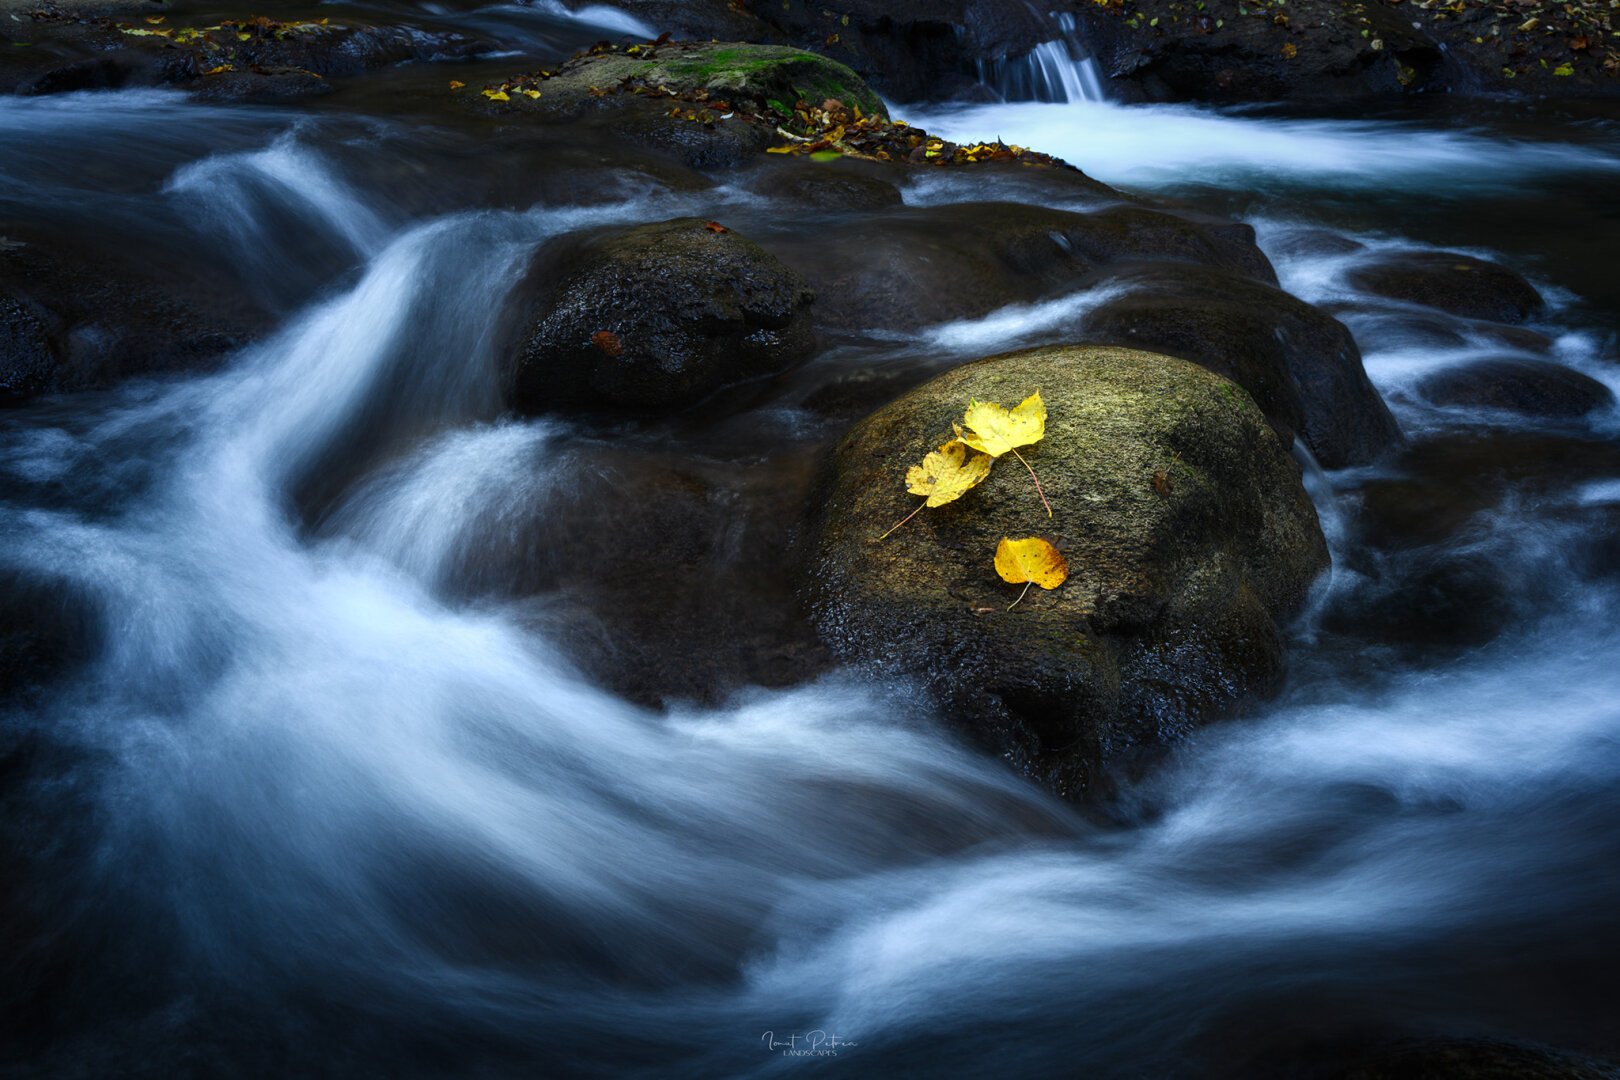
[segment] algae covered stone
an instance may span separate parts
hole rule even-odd
[[[819,630],[845,661],[920,678],[975,735],[1027,773],[1064,794],[1078,794],[1097,783],[1100,767],[1138,748],[1156,746],[1275,682],[1283,668],[1279,622],[1299,606],[1328,559],[1325,541],[1296,465],[1252,399],[1232,381],[1186,361],[1122,348],[1064,345],[1011,353],[957,367],[891,403],[851,429],[832,451],[813,524],[810,598]],[[958,501],[928,512],[882,544],[873,539],[915,504],[902,483],[906,466],[950,428],[970,399],[1016,403],[1037,389],[1048,406],[1047,436],[1026,454],[1041,476],[1055,516],[1049,520],[1031,493],[1026,472],[1005,462]],[[1017,590],[997,577],[992,557],[1002,536],[1030,534],[1053,542],[1068,560],[1068,581],[1006,610]]]
[[[716,98],[739,98],[766,104],[776,102],[785,113],[800,99],[817,103],[835,98],[868,114],[887,115],[880,98],[847,66],[806,50],[780,46],[719,42],[702,43],[670,43],[632,55],[624,51],[592,53],[564,65],[542,90],[565,94],[590,88],[607,89],[627,84],[683,91],[704,90]]]

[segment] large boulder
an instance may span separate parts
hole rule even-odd
[[[1325,467],[1365,464],[1401,440],[1397,423],[1365,373],[1355,341],[1345,326],[1323,312],[1266,283],[1208,267],[1164,265],[1129,269],[1106,277],[1108,284],[1127,286],[1129,291],[1091,311],[1085,321],[1085,337],[1169,354],[1198,363],[1241,384],[1282,432],[1299,435]]]
[[[1121,348],[1072,346],[1034,349],[969,363],[916,388],[855,426],[837,445],[823,483],[811,535],[810,596],[818,628],[844,660],[921,678],[985,744],[1061,794],[1077,795],[1097,785],[1101,767],[1137,749],[1154,747],[1275,683],[1283,666],[1278,622],[1298,606],[1329,555],[1297,467],[1252,399],[1231,381],[1186,361]],[[1048,520],[1027,472],[1009,456],[996,464],[988,479],[956,502],[924,512],[882,543],[874,539],[918,505],[902,481],[907,468],[945,440],[971,398],[1014,404],[1038,389],[1050,409],[1045,438],[1025,454],[1043,484],[1055,515]],[[999,539],[1034,534],[1054,542],[1067,558],[1070,578],[1053,592],[1035,590],[1009,611],[1018,589],[999,580],[992,563]]]
[[[1346,277],[1349,284],[1367,293],[1434,308],[1459,317],[1516,324],[1543,308],[1543,300],[1535,288],[1519,274],[1497,264],[1453,252],[1403,251],[1382,254],[1353,267]]]
[[[620,407],[653,411],[690,404],[726,384],[779,371],[806,357],[815,344],[807,307],[815,297],[801,276],[750,241],[723,226],[693,217],[608,232],[541,251],[530,277],[536,283],[511,389],[511,403],[526,412],[562,407]]]

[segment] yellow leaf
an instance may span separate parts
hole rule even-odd
[[[457,80],[449,80],[449,88],[452,90],[459,90],[465,86],[464,82]]]
[[[1030,584],[1039,585],[1044,591],[1058,588],[1067,578],[1068,570],[1065,558],[1053,545],[1041,538],[1033,537],[1013,540],[1004,536],[998,545],[994,559],[995,570],[1002,579],[1012,584],[1025,583],[1025,588],[1009,608],[1017,605],[1027,592]]]
[[[968,430],[957,428],[960,439],[974,449],[996,458],[1017,448],[1038,442],[1044,435],[1047,411],[1038,391],[1010,411],[997,403],[970,401],[963,418]]]
[[[793,145],[780,146],[770,147],[766,149],[766,153],[783,154],[791,154],[797,152],[797,147]]]
[[[1017,453],[1017,447],[1030,445],[1044,437],[1047,410],[1037,391],[1011,411],[995,403],[982,403],[972,399],[963,417],[969,431],[953,423],[958,438],[974,449],[998,458],[1009,451],[1027,468],[1049,518],[1053,512],[1033,467]]]
[[[926,455],[921,464],[910,468],[906,475],[907,488],[911,493],[928,497],[925,505],[931,508],[944,505],[957,499],[984,480],[989,474],[993,461],[988,455],[976,453],[970,454],[966,445],[958,440],[953,440]]]
[[[483,95],[490,100],[495,101],[507,102],[510,101],[509,95],[502,90],[490,89],[487,88],[482,91]]]
[[[540,91],[532,89],[523,89],[521,92],[532,99],[537,99],[542,96]]]

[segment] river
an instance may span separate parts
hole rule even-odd
[[[606,691],[555,644],[555,622],[484,587],[491,567],[559,541],[591,450],[615,435],[585,422],[504,418],[495,383],[502,300],[537,244],[590,225],[702,214],[758,233],[805,230],[741,187],[696,192],[612,176],[588,196],[514,205],[496,150],[352,94],[312,109],[206,106],[157,89],[0,100],[0,210],[73,235],[115,231],[138,256],[232,279],[276,316],[276,328],[217,371],[50,399],[0,414],[0,569],[72,628],[81,663],[0,717],[11,965],[4,983],[15,1044],[47,1075],[789,1075],[809,1065],[780,1050],[814,1045],[854,1075],[1248,1076],[1298,1048],[1374,1032],[1520,1039],[1615,1052],[1620,928],[1620,416],[1556,422],[1426,404],[1412,387],[1423,374],[1503,349],[1460,330],[1449,344],[1409,335],[1342,279],[1358,255],[1309,243],[1323,229],[1380,247],[1436,245],[1494,257],[1528,274],[1552,301],[1535,323],[1558,360],[1618,389],[1620,116],[1527,104],[1439,102],[1359,118],[1072,101],[897,108],[933,129],[982,131],[1060,155],[1119,188],[1250,220],[1290,292],[1342,311],[1412,445],[1383,465],[1306,475],[1333,548],[1334,570],[1290,631],[1290,675],[1277,698],[1190,738],[1103,818],[1055,801],[963,744],[909,687],[836,671],[805,686],[748,689],[720,703],[651,710]],[[805,460],[829,436],[825,424],[767,390],[736,413],[651,426],[626,436],[647,452],[745,470]],[[881,342],[899,364],[1061,339],[1088,302],[1079,294]],[[574,49],[601,32],[553,11],[494,7],[465,15],[521,28],[535,53]],[[909,204],[995,195],[924,176],[904,187]]]

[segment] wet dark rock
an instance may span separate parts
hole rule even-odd
[[[1550,419],[1575,419],[1613,405],[1615,397],[1608,387],[1583,373],[1551,361],[1514,357],[1491,357],[1444,369],[1424,379],[1418,386],[1419,393],[1434,404],[1499,409]]]
[[[107,386],[129,376],[204,369],[263,330],[263,317],[237,304],[200,294],[193,283],[178,280],[158,282],[102,251],[0,238],[0,403],[15,403],[40,394]]]
[[[670,118],[666,101],[627,96],[617,101],[611,110],[605,109],[581,116],[573,122],[570,129],[581,132],[600,131],[608,141],[643,147],[662,154],[685,167],[700,170],[731,169],[757,157],[777,141],[773,129],[738,117],[706,123]]]
[[[467,35],[400,24],[363,24],[340,18],[328,22],[262,23],[243,17],[232,26],[175,12],[158,28],[101,18],[102,12],[71,9],[65,13],[41,8],[18,18],[2,31],[14,47],[0,53],[0,88],[28,94],[48,94],[90,89],[169,85],[190,89],[211,100],[276,101],[331,91],[322,80],[356,75],[405,62],[467,58],[489,47]],[[197,36],[175,37],[195,29]]]
[[[844,660],[922,679],[979,739],[1031,777],[1068,796],[1098,785],[1104,769],[1140,748],[1157,746],[1274,684],[1283,664],[1277,621],[1296,607],[1327,560],[1326,546],[1296,466],[1249,396],[1227,379],[1180,360],[1125,349],[1082,346],[1027,350],[956,367],[877,411],[839,440],[817,499],[808,590],[825,640]],[[970,398],[1014,404],[1038,387],[1050,410],[1046,438],[1027,452],[1056,514],[1048,520],[1026,472],[1010,459],[997,464],[986,481],[953,504],[924,512],[882,544],[873,539],[918,505],[901,482],[907,468],[944,441]],[[1032,590],[1016,609],[1007,610],[1019,590],[999,580],[991,562],[1000,537],[1032,534],[1052,540],[1067,556],[1070,579],[1055,591]]]
[[[1146,349],[1194,361],[1243,385],[1279,429],[1302,438],[1325,467],[1367,463],[1400,441],[1399,427],[1364,371],[1355,341],[1343,325],[1317,309],[1265,283],[1207,267],[1160,265],[1109,274],[1102,281],[1127,285],[1131,291],[1094,309],[1085,319],[1086,339]]]
[[[723,226],[717,232],[699,218],[683,218],[595,235],[540,252],[530,279],[538,283],[512,383],[511,402],[525,412],[559,408],[623,407],[655,411],[688,405],[727,384],[780,371],[805,358],[814,346],[808,307],[815,297],[800,276],[758,246]]]
[[[311,72],[289,67],[278,67],[226,72],[200,79],[190,86],[199,99],[212,102],[233,102],[266,104],[326,95],[334,90],[329,81]]]
[[[1247,226],[1202,224],[1174,214],[1135,205],[1118,205],[1085,214],[1006,202],[971,202],[905,209],[841,222],[811,236],[771,239],[772,246],[804,272],[818,292],[817,320],[830,329],[854,332],[874,328],[909,330],[957,319],[980,317],[1008,304],[1026,302],[1079,287],[1089,273],[1123,261],[1166,260],[1214,266],[1270,283],[1276,279]]]
[[[1464,255],[1442,252],[1417,251],[1382,254],[1351,269],[1346,278],[1353,287],[1379,296],[1432,307],[1460,317],[1516,324],[1542,309],[1544,303],[1538,292],[1521,276],[1505,267]]]

